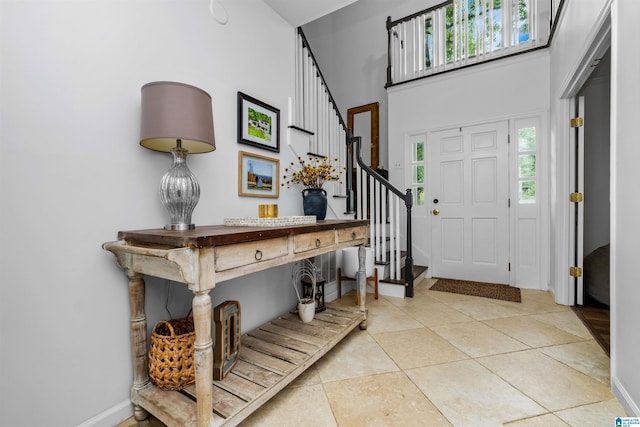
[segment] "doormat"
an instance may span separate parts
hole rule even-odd
[[[429,290],[461,294],[495,299],[512,302],[521,302],[521,296],[520,289],[502,284],[488,283],[439,278]]]

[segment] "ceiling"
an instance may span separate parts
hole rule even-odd
[[[301,26],[333,12],[358,0],[264,0],[265,3],[274,10],[293,27]]]

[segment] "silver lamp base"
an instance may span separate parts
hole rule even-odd
[[[181,231],[192,230],[196,228],[194,224],[166,224],[164,228],[165,230],[172,231]]]
[[[170,214],[170,224],[165,225],[165,230],[180,231],[195,229],[195,225],[191,222],[191,216],[193,211],[199,200],[200,192],[199,184],[196,178],[187,166],[186,161],[188,150],[180,147],[175,147],[171,149],[174,161],[170,169],[166,172],[161,181],[160,188],[160,198],[163,204]]]

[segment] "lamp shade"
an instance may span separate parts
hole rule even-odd
[[[181,141],[181,146],[191,154],[203,153],[215,150],[215,144],[211,96],[206,92],[194,86],[175,82],[153,82],[144,85],[141,90],[141,123],[140,144],[145,147],[156,151],[169,152]]]

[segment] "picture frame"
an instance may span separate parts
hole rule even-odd
[[[275,152],[280,152],[280,110],[241,92],[237,92],[238,126],[238,143],[245,144]]]
[[[279,198],[279,161],[278,159],[244,151],[239,151],[238,156],[238,195],[243,196],[256,197],[275,198]]]

